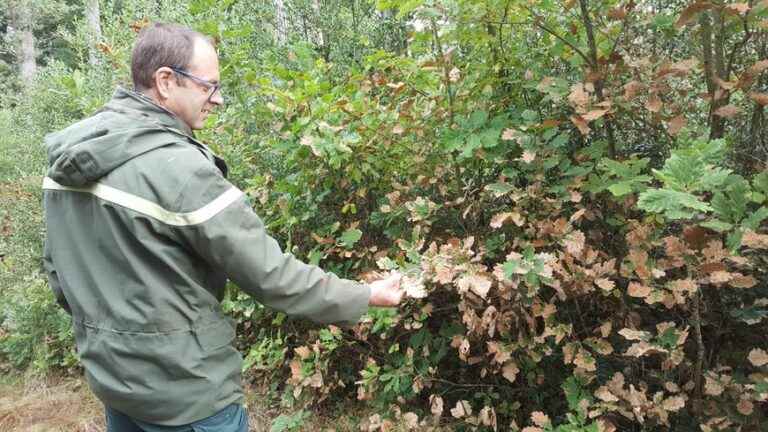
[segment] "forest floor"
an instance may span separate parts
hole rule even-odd
[[[51,375],[42,376],[25,376],[11,373],[0,377],[0,432],[106,432],[103,406],[90,390],[84,377]],[[249,416],[250,432],[265,432],[270,431],[273,420],[282,413],[277,409],[263,406],[264,395],[254,388],[246,388],[246,400]],[[310,413],[301,427],[293,430],[302,431],[357,431],[356,420],[346,414],[335,413],[327,415],[319,413]]]

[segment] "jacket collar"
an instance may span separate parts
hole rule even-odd
[[[150,98],[143,94],[118,86],[111,100],[106,104],[105,109],[145,118],[154,122],[163,127],[172,129],[194,139],[194,134],[190,127],[174,114],[165,108],[159,105]]]

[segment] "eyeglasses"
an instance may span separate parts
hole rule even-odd
[[[210,89],[212,89],[207,101],[210,102],[210,100],[215,94],[221,90],[221,83],[215,83],[196,76],[186,71],[174,67],[170,67],[171,70],[178,74],[193,80],[194,81],[205,86]]]

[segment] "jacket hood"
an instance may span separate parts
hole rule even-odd
[[[197,146],[211,159],[216,159],[207,147],[194,139],[188,126],[170,112],[143,95],[123,88],[118,88],[110,101],[94,115],[70,126],[65,129],[46,136],[45,141],[48,155],[49,169],[47,175],[57,183],[67,186],[79,187],[96,181],[129,160],[160,147],[180,142],[187,141]]]

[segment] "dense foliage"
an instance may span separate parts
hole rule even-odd
[[[548,1],[474,0],[284,1],[254,4],[229,0],[193,0],[184,8],[125,1],[107,10],[99,64],[86,63],[82,38],[70,33],[69,42],[81,60],[53,62],[15,110],[73,120],[91,112],[108,97],[108,87],[124,80],[133,31],[152,18],[185,22],[217,38],[227,103],[200,136],[231,163],[233,181],[245,190],[273,233],[297,256],[348,277],[363,278],[389,270],[403,271],[410,299],[401,310],[374,309],[353,329],[315,326],[264,308],[232,287],[224,307],[239,320],[239,340],[251,380],[266,380],[286,404],[305,406],[354,397],[380,410],[362,427],[386,430],[393,420],[415,428],[449,422],[458,428],[531,431],[692,430],[757,431],[768,422],[768,331],[768,233],[768,143],[765,131],[768,7],[766,3],[586,0]],[[14,352],[13,337],[13,320],[0,344],[5,352]]]

